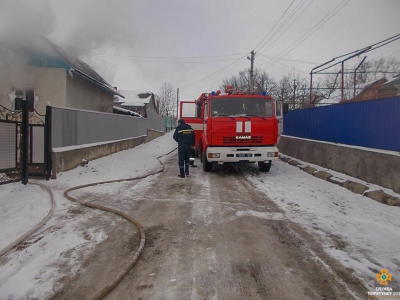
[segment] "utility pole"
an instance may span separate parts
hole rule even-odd
[[[250,93],[253,93],[254,87],[254,79],[253,75],[254,76],[253,72],[254,66],[255,53],[253,49],[251,52],[251,57],[248,56],[247,59],[249,59],[251,61],[250,78]]]
[[[296,80],[294,77],[293,84],[293,109],[295,109],[296,105]]]
[[[295,68],[293,65],[294,70],[293,75],[294,80],[293,78],[293,107],[292,109],[294,110],[296,106],[296,83],[295,72]]]
[[[177,88],[177,102],[176,115],[178,121],[178,114],[179,100],[179,88]]]

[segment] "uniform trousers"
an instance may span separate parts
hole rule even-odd
[[[186,151],[178,151],[178,163],[180,171],[180,175],[181,177],[185,177],[185,173],[188,174],[189,172],[189,162],[191,151],[192,150],[188,150]]]

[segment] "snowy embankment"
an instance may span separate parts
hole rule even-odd
[[[286,212],[286,216],[291,220],[302,225],[311,234],[316,237],[323,243],[325,251],[337,259],[346,267],[355,271],[354,275],[365,281],[366,285],[372,289],[380,285],[376,280],[376,275],[383,269],[388,269],[395,279],[390,286],[395,290],[400,291],[400,259],[398,254],[400,247],[400,207],[389,206],[352,192],[340,186],[315,177],[303,171],[299,168],[280,161],[271,167],[270,173],[257,176],[248,175],[248,179],[264,192]],[[369,187],[369,190],[381,190],[396,197],[400,196],[392,191],[315,165],[304,163],[319,170],[328,171],[336,177],[361,183]]]

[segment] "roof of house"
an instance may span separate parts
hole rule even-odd
[[[153,94],[152,92],[144,90],[120,90],[119,92],[125,96],[125,99],[121,99],[118,97],[115,98],[119,98],[113,102],[116,103],[120,103],[122,107],[135,106],[140,106],[138,107],[144,106],[144,105],[149,103]]]
[[[373,88],[378,88],[383,85],[383,84],[387,82],[387,79],[383,78],[381,78],[376,80],[364,83],[365,84],[360,84],[359,87],[363,89],[362,90],[360,93],[366,90]]]
[[[110,84],[91,67],[86,63],[77,57],[77,55],[60,47],[48,39],[43,37],[48,43],[51,47],[70,68],[71,73],[76,75],[84,80],[89,82],[102,89],[114,95],[124,98],[124,95],[115,90],[113,86]]]
[[[142,115],[136,112],[131,111],[120,107],[114,106],[113,105],[113,110],[121,112],[127,115],[130,115],[134,117],[138,117],[143,118]]]
[[[75,75],[85,81],[110,94],[124,98],[124,96],[115,89],[101,76],[91,67],[86,63],[78,58],[77,54],[70,48],[67,50],[60,47],[42,35],[38,35],[38,38],[32,39],[34,43],[9,42],[5,42],[0,45],[1,58],[10,65],[21,63],[23,64],[28,63],[28,64],[40,67],[48,67],[63,68],[73,76]]]
[[[400,74],[398,75],[397,75],[389,79],[388,81],[384,83],[382,87],[392,86],[396,86],[397,87],[399,85],[400,81]]]

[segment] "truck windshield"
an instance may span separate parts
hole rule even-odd
[[[220,99],[213,99],[210,102],[210,111],[212,117],[221,117],[228,116],[232,117],[237,116],[248,116],[269,117],[273,116],[272,102],[270,99],[254,98],[222,98]]]

